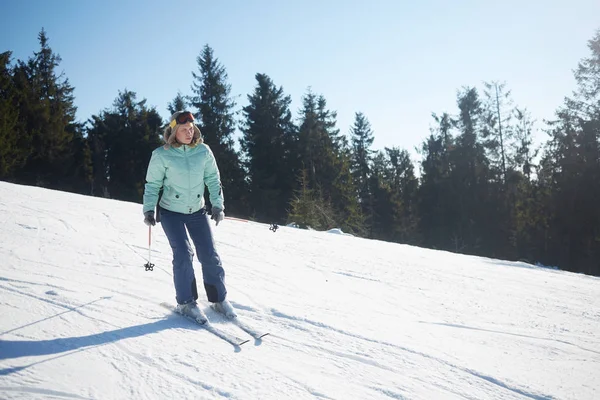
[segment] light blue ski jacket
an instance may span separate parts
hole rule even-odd
[[[147,170],[146,181],[143,199],[143,212],[153,211],[157,203],[160,189],[163,188],[163,192],[160,202],[160,207],[175,212],[189,214],[199,211],[205,205],[204,196],[205,184],[208,188],[210,201],[213,207],[224,209],[224,202],[219,171],[213,153],[206,144],[201,143],[193,147],[186,145],[175,147],[167,145],[158,148],[153,151]]]

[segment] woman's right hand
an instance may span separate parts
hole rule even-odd
[[[144,213],[145,218],[144,219],[144,223],[148,226],[152,226],[156,225],[156,221],[154,215],[154,211],[148,211]]]

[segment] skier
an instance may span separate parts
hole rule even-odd
[[[214,309],[230,318],[237,316],[230,302],[226,299],[227,293],[224,280],[225,273],[215,247],[203,197],[205,184],[208,188],[212,207],[211,219],[215,221],[217,226],[224,218],[224,202],[219,170],[212,151],[203,141],[200,130],[194,123],[194,115],[188,111],[178,111],[171,116],[169,125],[164,130],[165,145],[154,150],[148,166],[143,201],[144,223],[149,226],[161,222],[173,252],[173,275],[178,312],[191,317],[202,323],[207,321],[206,315],[197,305],[198,294],[193,264],[193,253],[188,237],[188,232],[193,243],[202,268],[204,286],[208,300]],[[163,190],[159,200],[159,191]],[[155,206],[157,211],[155,219]]]

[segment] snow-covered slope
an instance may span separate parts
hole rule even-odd
[[[156,270],[146,272],[148,229],[143,225],[140,205],[0,182],[0,398],[141,399],[518,399],[600,399],[600,279],[525,265],[326,233],[283,227],[273,233],[268,225],[229,219],[213,230],[226,269],[230,300],[245,321],[271,331],[271,335],[236,348],[179,316],[172,315],[158,304],[175,301],[170,268],[171,252],[161,227],[153,228],[152,260]],[[206,309],[218,328],[243,336],[243,332]]]

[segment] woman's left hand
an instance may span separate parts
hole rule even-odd
[[[216,207],[212,207],[211,214],[212,212],[211,219],[216,221],[216,226],[218,226],[219,222],[221,222],[224,218],[224,213],[222,209]]]

